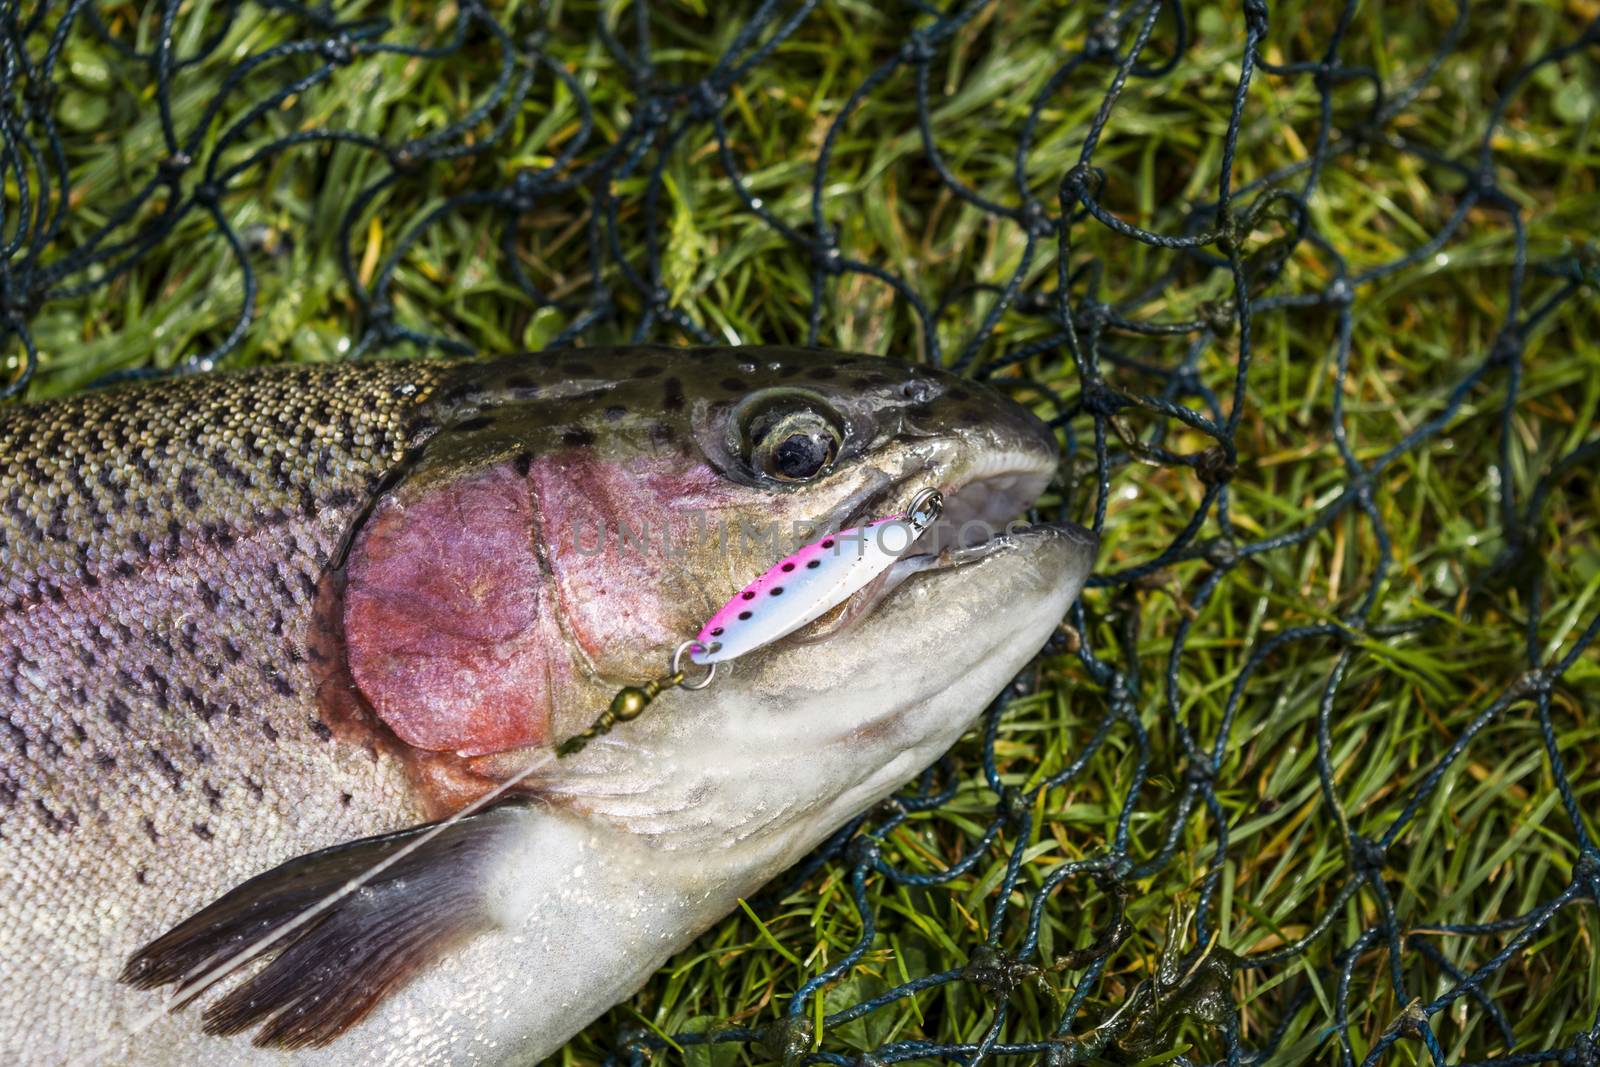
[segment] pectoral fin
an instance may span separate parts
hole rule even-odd
[[[326,1044],[364,1018],[376,1004],[454,946],[495,925],[484,892],[493,865],[504,853],[510,838],[533,814],[524,803],[504,803],[456,822],[264,950],[259,940],[315,908],[319,903],[423,835],[433,824],[354,841],[300,856],[248,880],[131,955],[120,980],[147,989],[175,983],[180,1008],[204,991],[216,969],[245,963],[258,954],[277,953],[271,962],[204,1011],[205,1032],[230,1036],[262,1024],[253,1041],[258,1046],[290,1049]]]

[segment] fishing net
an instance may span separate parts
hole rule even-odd
[[[0,3],[0,168],[4,171],[0,314],[11,369],[5,395],[45,395],[109,379],[268,359],[504,350],[625,341],[800,342],[896,353],[993,381],[1052,418],[1063,436],[1063,488],[1043,508],[1103,532],[1102,569],[1045,654],[987,714],[979,734],[713,933],[568,1050],[577,1059],[830,1062],[1600,1063],[1600,853],[1595,836],[1597,363],[1576,355],[1596,329],[1594,127],[1600,23],[1593,4],[1407,5],[1404,36],[1389,36],[1386,5],[958,2],[571,3],[11,2]],[[1474,487],[1447,515],[1429,493],[1438,469]],[[1533,99],[1568,122],[1553,140],[1522,128]]]

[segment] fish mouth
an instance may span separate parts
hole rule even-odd
[[[943,507],[938,519],[901,554],[901,564],[924,557],[947,558],[953,564],[981,557],[983,547],[1009,531],[1016,532],[1026,525],[1013,520],[1031,508],[1048,487],[1058,468],[1058,458],[1052,446],[1048,451],[1038,442],[1030,440],[1000,447],[964,445],[958,442],[929,457],[925,469],[910,469],[859,504],[852,524],[887,514],[904,514],[917,495],[931,488],[940,492]]]
[[[852,501],[839,528],[861,525],[876,517],[905,514],[914,498],[928,488],[939,490],[943,504],[941,515],[880,576],[798,634],[800,642],[822,641],[846,631],[870,615],[912,577],[973,565],[1001,552],[1025,550],[1062,538],[1089,562],[1098,546],[1093,532],[1071,523],[1028,523],[1018,518],[1032,507],[1048,487],[1059,467],[1057,454],[1031,441],[1020,447],[950,447],[940,457],[925,456],[925,462]]]

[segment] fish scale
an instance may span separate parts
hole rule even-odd
[[[298,853],[414,824],[429,816],[406,767],[386,749],[336,743],[317,706],[309,628],[319,581],[380,478],[458,409],[470,413],[496,396],[552,395],[559,418],[581,416],[587,395],[607,395],[638,373],[638,392],[681,405],[682,385],[659,377],[658,349],[610,352],[603,376],[586,360],[528,357],[491,373],[444,360],[263,368],[241,374],[186,377],[0,410],[0,825],[0,980],[9,988],[69,988],[79,1014],[41,1016],[23,1003],[0,1018],[0,1057],[28,1047],[73,1047],[89,1017],[124,1023],[132,1009],[117,978],[123,954],[211,896]],[[64,896],[53,889],[84,867],[86,857],[104,858]],[[658,418],[650,429],[658,437],[672,433]]]
[[[400,768],[388,757],[337,752],[319,718],[303,667],[309,653],[301,621],[310,613],[318,580],[374,478],[397,460],[427,423],[418,413],[448,368],[434,363],[307,368],[243,377],[202,377],[0,411],[0,561],[5,579],[0,630],[0,692],[5,695],[0,743],[0,870],[10,884],[0,898],[0,979],[10,988],[42,980],[71,983],[86,1010],[114,1012],[118,959],[103,946],[156,933],[170,907],[192,905],[189,868],[201,862],[221,881],[238,880],[305,847],[389,829],[421,816]],[[76,1021],[62,1017],[46,1025],[10,1011],[0,1023],[0,1049],[69,1040]],[[41,906],[29,883],[63,876],[88,856],[104,857],[86,893]],[[114,902],[139,898],[142,912],[129,920]],[[76,968],[60,968],[63,944]]]
[[[88,395],[41,407],[12,409],[0,415],[0,455],[8,459],[0,480],[0,534],[5,538],[7,578],[26,587],[4,606],[12,610],[85,580],[106,578],[119,563],[135,567],[172,541],[173,521],[186,533],[203,529],[245,531],[275,508],[300,510],[327,503],[327,494],[359,484],[359,476],[390,460],[401,439],[397,422],[407,406],[386,394],[408,376],[391,371],[387,384],[332,370],[309,370],[247,388],[239,379],[190,378],[161,390],[141,389]],[[317,435],[300,417],[309,405],[293,398],[313,383],[349,396],[337,411],[318,401],[339,431],[338,455],[309,471],[300,461]]]
[[[927,582],[886,602],[896,620],[797,665],[778,641],[706,693],[664,695],[658,707],[565,761],[540,750],[582,730],[621,685],[650,673],[725,600],[783,555],[759,531],[808,527],[926,481],[952,485],[1020,462],[1036,495],[1054,467],[1054,439],[1033,417],[977,383],[871,357],[784,348],[668,349],[645,346],[464,363],[408,362],[286,367],[181,379],[0,410],[0,977],[0,1062],[181,1064],[533,1062],[639,983],[669,953],[947,746],[1054,624],[1088,564],[1087,543],[1049,531],[1000,553],[989,569],[1032,606],[952,654],[924,652],[925,627],[969,626],[981,613],[977,567],[940,580],[966,593],[931,601]],[[508,803],[469,816],[296,938],[263,969],[195,1008],[167,1015],[156,991],[227,945],[243,945],[261,916],[288,916],[399,842],[533,766],[543,766]],[[787,483],[756,465],[752,415],[799,406],[831,419],[837,458],[818,478]],[[908,684],[882,685],[880,658],[929,660],[910,687],[932,686],[907,706]],[[611,527],[598,557],[577,545],[594,518]],[[888,715],[845,747],[822,737]],[[654,547],[643,553],[608,540],[626,529]],[[978,658],[1011,631],[1021,635],[988,663]],[[769,712],[821,699],[796,719]]]

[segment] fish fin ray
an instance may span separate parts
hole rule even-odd
[[[134,953],[122,971],[121,980],[144,990],[172,984],[179,999],[172,1010],[181,1010],[209,988],[213,967],[233,968],[270,954],[272,960],[204,1010],[203,1030],[218,1036],[237,1035],[259,1025],[254,1041],[257,1046],[292,1049],[325,1045],[359,1022],[381,1001],[458,944],[495,925],[484,894],[485,866],[501,854],[502,833],[529,813],[526,803],[508,802],[461,819],[274,944],[262,948],[260,939],[308,912],[327,897],[433,827],[433,823],[349,842],[297,857],[244,882]]]

